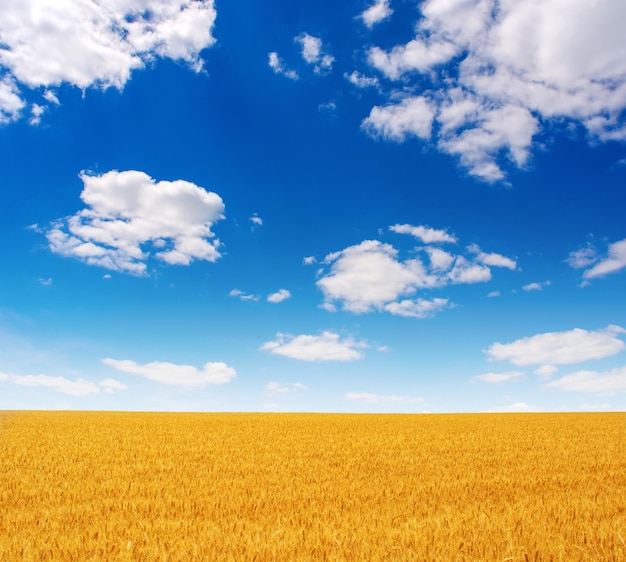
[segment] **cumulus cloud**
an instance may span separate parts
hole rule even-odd
[[[599,255],[596,248],[590,244],[585,247],[570,253],[567,263],[574,268],[587,268],[583,273],[583,284],[587,284],[591,279],[603,277],[610,274],[616,273],[626,268],[626,239],[609,244],[606,255]]]
[[[365,25],[369,28],[371,28],[375,25],[387,19],[392,15],[393,11],[390,7],[389,0],[375,0],[375,2],[361,13],[359,17],[360,17]]]
[[[477,247],[470,247],[466,256],[451,254],[437,247],[429,246],[416,248],[414,257],[403,260],[399,258],[399,251],[391,245],[375,240],[366,240],[361,243],[327,255],[324,261],[320,276],[316,283],[324,295],[323,308],[333,312],[339,303],[342,309],[358,314],[374,311],[386,311],[392,314],[420,318],[425,318],[453,305],[445,298],[424,299],[412,297],[418,290],[433,289],[453,284],[470,284],[489,281],[491,277],[491,267],[516,268],[516,263],[505,256],[483,253]],[[456,242],[455,238],[444,231],[425,227],[406,225],[395,225],[389,228],[394,232],[407,233],[429,243]]]
[[[345,396],[346,399],[360,402],[368,404],[389,404],[393,403],[398,404],[406,404],[419,403],[424,401],[424,399],[420,397],[413,397],[401,395],[384,395],[366,392],[348,392]]]
[[[488,182],[504,180],[507,167],[525,167],[530,157],[534,139],[544,126],[568,119],[583,125],[592,141],[626,139],[624,112],[626,108],[626,40],[620,22],[626,19],[626,5],[619,0],[571,0],[564,11],[562,1],[523,2],[490,0],[424,0],[420,5],[421,16],[416,25],[415,37],[388,50],[373,45],[367,52],[368,63],[389,81],[390,104],[375,107],[363,123],[365,130],[373,136],[400,142],[411,136],[433,141],[443,151],[455,156],[471,175]],[[397,99],[400,93],[418,89],[423,94]]]
[[[277,74],[283,75],[292,80],[298,80],[299,77],[296,71],[286,67],[283,61],[279,56],[277,52],[269,52],[268,55],[268,63],[271,69]]]
[[[267,301],[271,303],[279,303],[291,297],[291,292],[285,289],[280,289],[280,290],[267,296]]]
[[[483,382],[494,384],[498,384],[506,382],[512,382],[517,381],[523,377],[524,373],[520,371],[508,371],[510,372],[496,373],[487,373],[475,376],[474,379]]]
[[[266,385],[265,389],[267,394],[271,395],[291,393],[292,392],[304,391],[309,390],[307,386],[301,383],[288,383],[284,384],[273,381],[269,381]]]
[[[561,332],[550,332],[522,338],[510,343],[504,344],[497,342],[490,346],[486,351],[489,360],[505,360],[519,366],[532,365],[559,365],[576,363],[596,359],[600,359],[614,355],[624,350],[626,346],[618,335],[626,333],[625,329],[611,324],[607,328],[595,331],[589,331],[577,328],[572,330]]]
[[[545,384],[545,388],[552,388],[567,392],[582,392],[602,394],[612,394],[620,392],[626,392],[626,367],[622,367],[603,372],[583,370],[569,374]]]
[[[236,377],[236,371],[222,362],[208,362],[200,369],[190,365],[179,365],[167,362],[161,362],[155,361],[142,365],[130,360],[118,360],[110,358],[104,358],[102,363],[119,371],[130,374],[140,376],[153,381],[168,385],[192,388],[198,388],[208,385],[219,385],[227,383]]]
[[[27,387],[37,387],[46,388],[55,391],[74,396],[85,396],[94,394],[98,394],[102,392],[109,393],[127,389],[126,385],[114,379],[105,379],[97,383],[82,378],[74,379],[68,379],[62,376],[36,375],[22,375],[7,373],[0,373],[0,381]]]
[[[327,52],[321,39],[306,33],[302,33],[294,38],[294,41],[300,45],[302,58],[309,64],[314,66],[314,73],[321,74],[330,70],[335,59],[331,54]]]
[[[188,265],[195,260],[214,262],[220,257],[219,248],[220,244],[211,230],[212,224],[223,218],[224,204],[218,195],[184,180],[156,182],[145,173],[138,171],[112,171],[99,176],[81,173],[84,188],[80,197],[87,207],[72,216],[55,221],[46,233],[50,248],[54,252],[64,256],[76,258],[88,264],[135,275],[146,275],[146,260],[152,255],[169,265]]]
[[[311,265],[317,263],[317,261],[316,257],[312,256],[308,256],[303,258],[303,264],[306,265]]]
[[[341,338],[339,334],[324,330],[320,335],[302,335],[294,336],[278,333],[275,340],[264,343],[260,348],[271,353],[295,359],[307,361],[348,361],[360,359],[364,356],[360,350],[367,347],[366,343],[349,338]]]
[[[133,71],[143,67],[158,57],[184,62],[197,72],[202,69],[201,51],[216,42],[212,34],[216,14],[213,0],[103,0],[99,2],[76,0],[23,0],[19,2],[0,2],[0,65],[10,74],[0,84],[0,119],[15,118],[21,99],[14,85],[12,95],[7,98],[4,81],[31,89],[54,86],[66,83],[83,89],[92,86],[122,88],[129,79]],[[49,94],[45,98],[54,103]]]

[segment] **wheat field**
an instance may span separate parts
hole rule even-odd
[[[259,561],[427,561],[626,560],[626,414],[353,415],[349,414],[204,414],[65,412],[0,412],[0,561]]]

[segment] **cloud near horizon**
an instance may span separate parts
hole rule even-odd
[[[545,388],[552,388],[567,392],[581,392],[594,393],[606,395],[614,394],[620,392],[626,392],[626,366],[602,372],[585,370],[578,371],[570,374],[565,375],[544,385]]]
[[[131,360],[118,360],[110,358],[104,358],[102,363],[118,371],[142,377],[162,384],[192,388],[199,388],[209,385],[221,385],[229,382],[236,377],[236,370],[221,362],[206,362],[201,370],[191,365],[180,365],[167,362],[154,361],[143,365]]]
[[[146,275],[146,262],[151,255],[169,265],[188,265],[195,260],[214,262],[220,257],[219,244],[211,229],[213,224],[224,217],[224,205],[220,196],[184,180],[157,182],[142,171],[111,171],[98,176],[84,172],[79,175],[85,186],[80,196],[86,208],[69,217],[55,221],[45,233],[52,251],[63,256],[76,258],[88,264],[138,276]]]
[[[62,376],[36,375],[21,375],[10,373],[0,373],[0,382],[5,382],[22,386],[33,387],[40,387],[45,388],[73,396],[84,396],[105,393],[110,394],[117,391],[126,390],[128,387],[119,381],[110,378],[104,379],[96,383],[82,378],[72,380]]]
[[[561,332],[550,332],[522,338],[510,343],[504,344],[498,342],[491,345],[485,352],[490,360],[508,361],[518,366],[539,365],[560,365],[577,363],[595,359],[600,359],[614,355],[626,349],[626,345],[618,336],[626,332],[622,327],[610,324],[607,328],[595,331],[589,331],[577,328],[572,330]]]

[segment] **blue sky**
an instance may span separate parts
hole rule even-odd
[[[626,40],[622,29],[626,6],[618,0],[574,0],[564,12],[561,2],[470,0],[307,2],[262,1],[230,3],[174,0],[26,0],[19,3],[0,1],[0,230],[0,409],[94,409],[227,411],[446,412],[624,410],[626,406]]]

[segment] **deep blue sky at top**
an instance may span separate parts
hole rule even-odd
[[[260,409],[366,411],[455,411],[625,408],[626,375],[621,328],[626,327],[626,228],[625,97],[609,93],[626,88],[626,70],[610,62],[626,52],[626,42],[589,31],[580,35],[597,59],[565,58],[563,72],[550,55],[572,45],[559,27],[530,43],[544,66],[526,61],[522,50],[499,45],[495,32],[482,42],[480,30],[468,40],[439,0],[424,2],[268,2],[216,3],[212,46],[198,50],[203,69],[195,73],[191,63],[151,51],[122,87],[78,86],[69,79],[31,85],[7,57],[0,64],[24,105],[0,126],[0,208],[3,212],[0,289],[0,408]],[[225,218],[208,222],[219,243],[217,260],[195,257],[186,265],[165,262],[156,253],[177,243],[166,234],[141,241],[146,269],[140,276],[122,267],[88,263],[67,240],[62,250],[52,247],[51,232],[72,233],[67,219],[85,209],[83,171],[93,178],[130,171],[140,172],[157,182],[182,180],[222,198]],[[514,44],[526,25],[524,11],[506,2],[491,16]],[[48,102],[38,123],[29,123],[30,112],[51,91],[60,103]],[[361,15],[372,5],[390,12],[367,27]],[[307,37],[319,41],[318,59],[307,62],[302,49]],[[474,18],[491,1],[455,2]],[[580,26],[591,3],[579,0],[570,25]],[[536,14],[547,22],[559,14],[557,3],[549,2]],[[8,51],[19,49],[7,24],[0,32]],[[623,10],[616,1],[602,0],[597,11]],[[494,64],[485,77],[470,60]],[[530,83],[545,85],[545,92],[522,91]],[[10,3],[0,3],[0,16],[13,13]],[[118,261],[119,247],[101,244]],[[602,24],[602,14],[588,18],[590,27]],[[376,83],[349,81],[353,72]],[[509,344],[500,357],[493,346],[498,342]],[[452,108],[465,120],[455,121],[445,111]],[[112,184],[103,183],[101,197],[107,198]],[[280,67],[270,67],[270,53],[275,53]],[[316,70],[326,53],[333,62]],[[24,4],[46,10],[44,0]],[[598,93],[595,83],[612,83]],[[123,208],[116,220],[129,220]],[[267,301],[282,288],[288,293]]]

